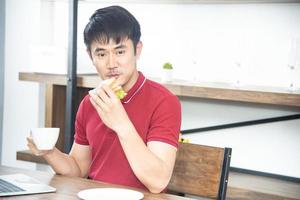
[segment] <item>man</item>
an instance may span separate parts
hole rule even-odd
[[[89,177],[96,180],[139,188],[146,189],[154,193],[159,193],[165,189],[171,177],[175,160],[181,121],[181,111],[180,104],[176,96],[157,83],[146,79],[137,69],[136,65],[142,49],[142,44],[140,40],[140,25],[133,15],[123,8],[118,6],[112,6],[97,10],[91,17],[84,31],[84,41],[87,47],[87,51],[99,75],[103,79],[115,78],[118,84],[122,86],[128,95],[121,101],[107,84],[97,89],[96,93],[90,92],[81,102],[76,116],[74,141],[70,154],[64,154],[55,148],[49,151],[41,151],[37,149],[31,138],[28,138],[28,146],[35,155],[42,155],[52,167],[56,173],[69,176]]]

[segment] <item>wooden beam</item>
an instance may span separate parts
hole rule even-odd
[[[31,153],[30,150],[25,150],[23,151],[17,151],[17,160],[27,161],[32,162],[38,163],[47,164],[46,160],[42,157],[40,156],[36,156]]]
[[[291,92],[287,88],[281,87],[276,87],[256,86],[246,85],[236,88],[228,83],[210,83],[206,82],[198,83],[192,83],[187,81],[179,80],[175,80],[167,83],[162,83],[166,87],[177,96],[186,97],[193,97],[203,99],[207,99],[220,100],[242,102],[255,103],[276,105],[283,106],[287,106],[300,107],[300,90]],[[39,73],[35,73],[19,72],[19,80],[32,81],[51,84],[56,85],[66,85],[66,75],[46,74]],[[92,75],[77,75],[77,87],[88,88],[93,88],[99,85],[100,80],[97,74]],[[161,83],[160,80],[161,79],[150,78],[150,79]]]

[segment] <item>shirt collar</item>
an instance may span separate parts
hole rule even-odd
[[[135,83],[132,88],[128,91],[127,90],[127,95],[120,101],[123,103],[129,103],[129,102],[134,95],[137,95],[138,91],[139,90],[140,90],[145,81],[145,79],[144,75],[140,72],[138,72],[139,74],[137,81]]]

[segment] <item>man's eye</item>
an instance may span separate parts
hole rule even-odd
[[[117,55],[121,55],[125,53],[125,50],[119,50],[115,53],[117,53]]]
[[[98,53],[97,56],[99,57],[103,57],[107,54],[103,53]]]

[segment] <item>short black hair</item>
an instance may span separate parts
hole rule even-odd
[[[136,50],[136,46],[140,39],[141,35],[139,22],[136,19],[129,11],[122,7],[118,6],[110,6],[96,10],[94,14],[90,17],[89,22],[86,26],[84,30],[84,42],[89,51],[91,46],[92,42],[98,41],[104,44],[108,44],[110,39],[114,40],[118,44],[124,39],[131,39],[133,42],[135,52]]]

